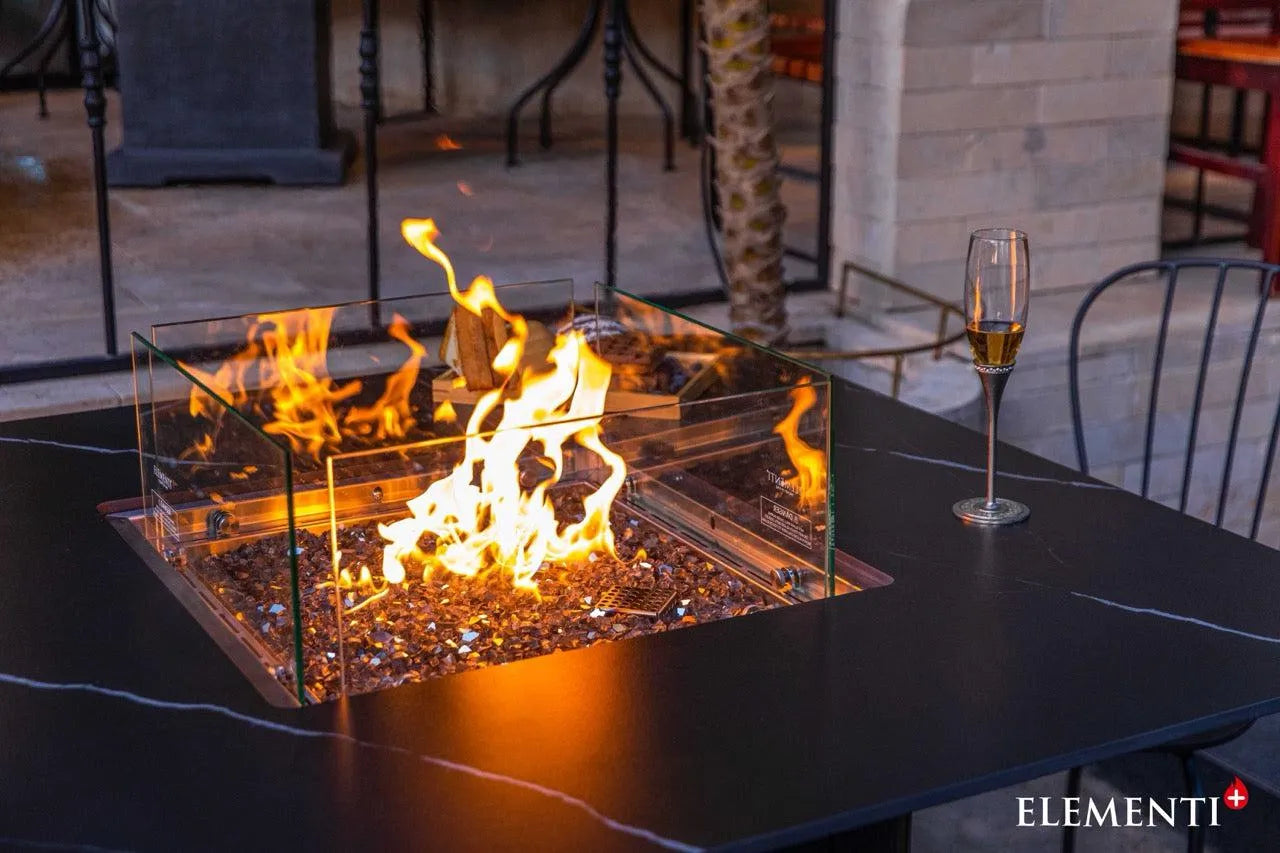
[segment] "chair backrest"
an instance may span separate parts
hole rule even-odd
[[[1081,472],[1090,473],[1081,396],[1081,340],[1085,322],[1097,300],[1114,287],[1131,284],[1154,285],[1161,302],[1158,324],[1152,311],[1154,338],[1149,389],[1142,386],[1143,373],[1138,372],[1132,400],[1137,419],[1143,419],[1140,483],[1128,483],[1146,497],[1163,498],[1151,492],[1154,448],[1159,433],[1158,451],[1167,485],[1163,497],[1187,513],[1206,397],[1206,385],[1213,366],[1213,466],[1221,452],[1222,473],[1197,482],[1208,494],[1206,505],[1197,513],[1223,527],[1241,433],[1242,415],[1248,410],[1250,457],[1262,453],[1258,487],[1245,492],[1244,499],[1253,502],[1248,523],[1234,524],[1257,540],[1280,429],[1280,396],[1271,377],[1280,375],[1280,349],[1274,329],[1267,328],[1264,371],[1253,371],[1273,287],[1280,283],[1280,266],[1253,261],[1207,258],[1185,258],[1136,264],[1115,272],[1091,289],[1077,309],[1070,332],[1068,360],[1070,407],[1078,462]],[[1187,329],[1187,314],[1180,315],[1174,368],[1167,370],[1172,312],[1180,281],[1195,303],[1194,319],[1204,312],[1203,331]],[[1233,338],[1215,354],[1215,334],[1219,334],[1224,296],[1228,298],[1233,319],[1232,333],[1248,330],[1240,341]],[[1116,340],[1114,329],[1107,333],[1110,346],[1136,346],[1132,322],[1140,311],[1129,308],[1133,313],[1124,317],[1129,339]],[[1163,377],[1177,406],[1174,410],[1160,397]],[[1190,392],[1189,411],[1184,411],[1180,401]],[[1115,383],[1130,378],[1108,375],[1104,379]],[[1237,498],[1248,484],[1238,483]],[[1180,386],[1170,382],[1175,369]],[[1207,303],[1203,309],[1199,300],[1207,295]],[[1178,432],[1165,428],[1174,422]],[[1209,464],[1202,452],[1199,463]]]
[[[1188,38],[1204,36],[1230,38],[1261,36],[1276,32],[1280,27],[1280,0],[1182,0],[1180,7],[1179,28],[1179,37]]]

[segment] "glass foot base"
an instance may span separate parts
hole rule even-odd
[[[1020,522],[1029,517],[1031,511],[1025,504],[1002,498],[996,498],[993,505],[988,505],[984,496],[959,501],[952,506],[953,513],[959,518],[967,523],[988,526],[1008,525]]]

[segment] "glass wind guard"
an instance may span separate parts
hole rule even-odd
[[[304,655],[300,645],[301,625],[297,611],[297,561],[293,538],[294,500],[292,458],[287,449],[224,403],[183,368],[136,333],[132,338],[143,503],[142,532],[153,547],[213,610],[267,672],[297,700],[304,699],[298,674]],[[229,572],[222,570],[223,555],[237,552],[235,569]]]
[[[825,374],[611,288],[546,282],[497,288],[511,324],[481,314],[460,318],[448,294],[155,327],[152,342],[134,338],[146,507],[141,522],[158,553],[201,587],[206,604],[234,623],[279,682],[305,703],[741,615],[851,590],[834,572],[831,544],[830,381]],[[502,382],[473,382],[458,326],[472,322],[491,346],[479,363]],[[503,343],[515,335],[519,322],[524,345],[516,371],[501,372]]]
[[[606,414],[598,419],[560,421],[541,431],[515,428],[454,439],[333,456],[328,460],[330,505],[329,558],[300,579],[317,593],[316,622],[338,664],[312,692],[329,698],[654,632],[670,630],[826,596],[834,591],[828,536],[824,414],[827,385],[809,385],[799,404],[787,388]],[[602,520],[609,535],[575,551],[574,530],[589,538]],[[536,436],[551,432],[570,437],[553,455]],[[812,476],[799,476],[790,459],[801,451]],[[540,510],[522,518],[511,509],[523,500]],[[336,584],[330,612],[319,601]],[[322,566],[340,566],[336,578]]]

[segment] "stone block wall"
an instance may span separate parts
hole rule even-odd
[[[1176,0],[855,0],[840,6],[834,199],[835,268],[851,257],[955,302],[961,294],[968,232],[981,226],[1007,226],[1025,229],[1031,237],[1033,300],[1029,333],[1002,408],[1001,438],[1074,468],[1076,460],[1068,397],[1068,327],[1087,286],[1128,263],[1158,258],[1172,87]],[[1129,490],[1141,489],[1146,416],[1163,290],[1151,282],[1123,288],[1101,301],[1090,318],[1080,365],[1086,437],[1093,474]],[[1201,273],[1180,281],[1157,405],[1149,497],[1178,509],[1212,278]],[[1256,282],[1232,287],[1217,326],[1194,449],[1186,512],[1212,521],[1256,297]],[[1280,312],[1267,317],[1243,405],[1224,526],[1248,533],[1280,389]],[[1280,481],[1266,504],[1260,541],[1280,547]],[[981,403],[976,401],[957,415],[981,430]],[[983,464],[982,440],[975,436],[970,463]]]
[[[1033,287],[1050,290],[1090,281],[1126,263],[1157,256],[1170,98],[1176,0],[967,0],[858,0],[842,5],[838,39],[838,87],[833,215],[836,262],[853,257],[948,298],[959,292],[968,233],[979,226],[1006,225],[1026,229],[1032,239]]]

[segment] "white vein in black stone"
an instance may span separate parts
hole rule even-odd
[[[573,795],[526,780],[478,768],[439,757],[414,752],[406,748],[364,741],[342,733],[302,728],[251,716],[216,704],[180,702],[149,697],[123,690],[86,683],[67,683],[51,682],[0,672],[0,683],[53,692],[81,692],[123,700],[148,707],[174,711],[211,713],[259,728],[297,737],[336,740],[362,747],[411,757],[428,764],[474,777],[526,790],[557,801],[583,812],[610,829],[650,842],[666,849],[692,853],[703,848],[661,836],[644,828],[624,823],[604,815],[589,803]]]
[[[1126,604],[1098,596],[1071,590],[1065,590],[1051,585],[1016,577],[1005,578],[1004,576],[982,572],[977,572],[983,576],[1011,580],[1025,585],[1058,592],[1064,592],[1072,596],[1132,613],[1151,616],[1194,625],[1204,628],[1253,640],[1274,644],[1280,644],[1280,637],[1258,634],[1238,629],[1201,619],[1154,608],[1144,607]],[[1068,565],[1045,544],[1046,548],[1054,559],[1064,566]]]
[[[139,454],[137,448],[111,448],[62,442],[45,439],[10,437],[0,436],[0,443],[22,444],[44,446],[95,453],[103,455],[119,455],[123,454],[134,455]],[[199,460],[187,460],[149,454],[142,454],[146,457],[158,459],[169,464],[211,467],[243,467],[241,462],[226,462]]]
[[[132,851],[121,848],[109,848],[96,845],[71,842],[63,842],[28,839],[5,836],[0,836],[0,847],[20,847],[28,849],[68,851],[77,851],[77,853],[132,853]]]
[[[925,456],[889,449],[859,446],[837,443],[836,448],[868,453],[881,453],[908,460],[976,473],[986,473],[986,468],[939,458]],[[1117,486],[1105,483],[1076,480],[1068,480],[1052,477],[997,471],[997,477],[1033,482],[1040,482],[1087,489],[1118,490]]]
[[[1254,640],[1275,644],[1280,644],[1280,637],[1257,634],[1225,626],[1196,618],[1157,609],[1128,605],[1107,599],[1080,592],[1070,591],[1070,595],[1133,613],[1155,616],[1175,621],[1188,623],[1213,630]]]
[[[27,438],[0,436],[0,443],[24,444],[46,446],[90,452],[106,455],[129,454],[137,454],[137,449],[106,448],[95,446],[61,442],[47,439]]]

